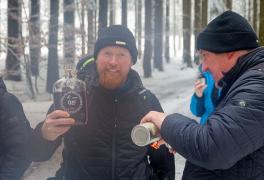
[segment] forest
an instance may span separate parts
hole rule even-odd
[[[144,78],[152,78],[153,69],[160,71],[166,71],[163,64],[169,64],[172,57],[176,57],[181,60],[182,64],[187,68],[196,67],[199,63],[199,59],[195,49],[195,40],[198,34],[208,22],[221,13],[229,9],[238,12],[248,20],[259,36],[259,43],[264,45],[264,0],[51,0],[47,1],[33,0],[0,0],[0,20],[1,24],[0,29],[0,43],[1,75],[5,80],[16,81],[26,81],[31,99],[33,99],[39,94],[39,80],[42,79],[45,83],[45,91],[51,93],[54,82],[59,79],[62,74],[63,65],[68,63],[76,65],[79,59],[84,55],[93,53],[93,47],[100,29],[109,25],[116,24],[122,24],[128,27],[135,35],[139,52],[139,57],[143,72]]]

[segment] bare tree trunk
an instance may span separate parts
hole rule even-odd
[[[110,25],[116,24],[115,23],[115,0],[109,0],[109,10],[110,16],[109,14],[110,18],[110,23],[109,21]]]
[[[134,33],[136,41],[137,43],[138,41],[138,37],[137,39],[138,35],[137,37],[138,33],[138,1],[134,1],[135,13],[135,29]]]
[[[202,0],[202,28],[203,28],[207,25],[208,19],[208,0]]]
[[[187,66],[188,67],[192,67],[191,54],[191,48],[190,44],[191,38],[190,40],[191,34],[191,0],[185,0],[183,3],[183,61]]]
[[[59,0],[50,0],[50,10],[49,29],[49,33],[48,52],[48,62],[47,77],[47,81],[46,88],[47,92],[52,93],[53,84],[59,79],[58,57],[58,28],[59,4]]]
[[[40,41],[41,43],[40,30],[40,1],[38,0],[31,0],[31,8],[29,33],[30,34],[29,39],[30,52],[31,72],[33,76],[38,76],[39,74],[39,69],[40,51],[41,46]]]
[[[95,40],[97,36],[99,31],[99,8],[101,7],[94,9],[94,29],[95,35],[94,33]],[[101,0],[94,0],[96,5],[96,8],[98,3],[97,2]],[[97,20],[98,18],[98,22]]]
[[[2,51],[2,46],[3,42],[2,41],[2,37],[0,40],[0,54]],[[2,17],[0,12],[0,22],[2,22]],[[0,36],[2,36],[1,31],[2,33],[2,28],[0,28]],[[2,3],[1,0],[0,1],[0,5]],[[1,8],[0,11],[1,13]]]
[[[95,41],[95,27],[94,27],[96,19],[95,17],[95,13],[94,9],[96,9],[96,1],[94,0],[89,0],[87,4],[87,6],[88,26],[87,33],[88,31],[88,42],[87,46],[88,48],[87,52],[88,54],[92,54],[93,52],[94,45]]]
[[[252,20],[253,22],[252,18],[252,14],[251,16],[252,12],[251,14],[252,10],[251,7],[252,1],[250,0],[247,2],[248,8],[248,16],[247,14],[248,18],[247,18],[250,24],[252,25]]]
[[[152,32],[151,28],[152,26],[152,11],[152,0],[145,0],[145,35],[144,52],[143,63],[144,77],[147,78],[151,77],[152,71],[151,65],[152,53],[152,44],[151,46]]]
[[[264,1],[262,0],[260,0],[260,14],[259,19],[260,17],[259,21],[260,19],[259,32],[259,42],[262,47],[264,44]]]
[[[108,2],[105,0],[99,0],[99,20],[98,31],[100,34],[100,29],[107,26],[107,18],[108,6]]]
[[[84,6],[85,8],[85,0],[81,0],[81,26],[80,24],[81,33],[82,49],[82,56],[86,54],[85,51],[85,43],[86,45],[85,40],[86,34],[84,28],[85,30],[84,25],[85,11]]]
[[[259,5],[257,4],[259,4],[259,0],[254,0],[253,5],[254,10],[253,11],[253,27],[256,33],[258,34],[258,18],[259,12],[258,14],[259,8],[258,10]]]
[[[21,51],[23,56],[24,62],[25,71],[26,79],[29,89],[29,90],[31,94],[31,98],[34,99],[35,99],[35,93],[33,87],[33,85],[31,77],[32,75],[31,70],[29,57],[25,54],[25,45],[24,40],[25,39],[21,38],[20,43],[21,41]],[[22,31],[20,31],[20,37],[23,37],[22,35]],[[35,82],[36,84],[35,85],[38,83],[36,82]],[[36,88],[37,90],[37,87]]]
[[[155,23],[154,34],[154,67],[158,69],[159,71],[163,71],[164,70],[163,65],[163,1],[161,0],[157,0],[153,1],[155,2],[155,18],[154,25]]]
[[[165,33],[166,31],[165,38],[165,58],[167,63],[171,62],[170,61],[170,23],[169,19],[170,21],[170,15],[169,17],[170,11],[169,12],[170,6],[170,0],[166,0],[166,26],[165,26],[166,28]]]
[[[74,21],[75,5],[74,0],[64,0],[64,6],[63,4],[64,10],[64,21],[63,25],[64,37],[64,59],[65,63],[70,64],[74,64],[75,56],[75,26]]]
[[[141,58],[142,54],[141,42],[142,34],[142,0],[138,0],[137,3],[137,30],[138,34],[137,32],[138,46],[138,57]]]
[[[224,0],[226,8],[227,9],[232,10],[232,0]]]
[[[122,20],[122,25],[127,26],[127,0],[122,0],[122,16],[121,14]]]
[[[176,21],[176,0],[173,0],[173,43],[174,51],[174,55],[175,57],[177,53],[175,52],[177,52],[176,47],[176,28],[177,30],[176,26],[177,28]]]
[[[196,52],[197,46],[196,48],[196,43],[197,37],[201,30],[202,22],[201,18],[202,14],[202,7],[201,0],[195,0],[195,6],[194,15],[195,13],[194,20],[194,29],[195,45],[194,61],[197,66],[200,62],[199,61],[199,57],[197,53]]]
[[[32,76],[31,69],[31,65],[30,60],[28,55],[26,55],[25,50],[26,45],[25,44],[22,32],[22,7],[23,9],[25,8],[24,3],[23,1],[19,1],[19,8],[20,6],[18,13],[19,14],[18,17],[19,17],[18,20],[20,22],[19,35],[19,51],[21,54],[24,61],[25,73],[26,80],[29,88],[30,94],[31,92],[31,98],[34,99],[35,99],[35,94],[31,77]],[[35,83],[36,91],[37,89],[37,80]],[[27,19],[27,16],[26,17]]]
[[[241,6],[240,4],[241,10],[241,14],[244,18],[248,20],[248,18],[247,14],[248,16],[247,11],[247,0],[244,0],[240,2]]]
[[[19,0],[9,0],[8,3],[8,47],[6,59],[6,74],[5,79],[17,81],[21,81],[22,79],[20,63],[20,58],[21,54],[20,49],[20,36],[19,32],[21,28],[21,27],[19,23],[20,16],[19,18],[20,12],[19,14],[20,9]]]

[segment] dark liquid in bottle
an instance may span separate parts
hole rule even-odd
[[[62,110],[67,111],[70,115],[71,117],[75,119],[75,125],[79,125],[86,124],[87,122],[87,105],[86,92],[84,91],[77,91],[64,89],[62,92],[54,92],[53,97],[54,95],[54,105],[56,110]]]

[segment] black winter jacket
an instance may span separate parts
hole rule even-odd
[[[174,179],[174,156],[168,152],[167,148],[163,147],[157,150],[147,147],[139,147],[133,144],[130,135],[132,128],[139,123],[141,118],[150,110],[163,111],[156,97],[148,90],[144,89],[140,79],[138,75],[135,71],[131,70],[128,76],[127,84],[115,91],[106,90],[96,83],[90,84],[93,73],[84,71],[79,73],[79,77],[86,80],[89,85],[89,93],[88,112],[89,118],[87,126],[73,126],[68,133],[64,134],[64,139],[63,162],[61,168],[57,173],[56,179],[62,179],[63,176],[67,180],[82,180],[86,179],[97,180],[145,180],[150,179],[153,174],[160,179],[166,179],[170,180]],[[53,142],[48,142],[41,138],[40,131],[40,124],[35,131],[36,150],[33,151],[39,153],[35,155],[35,160],[45,160],[49,158],[57,147],[61,142],[61,138]]]
[[[30,127],[29,123],[25,115],[21,104],[17,98],[11,94],[7,92],[5,85],[1,77],[0,80],[0,180],[20,180],[24,172],[28,167],[30,165],[30,161],[28,156],[29,152],[29,149],[27,149],[29,142],[29,138],[32,131]]]
[[[193,120],[179,114],[175,114],[167,116],[161,127],[161,135],[178,153],[185,157],[188,161],[185,168],[183,176],[184,180],[264,180],[264,48],[261,47],[253,50],[239,59],[237,63],[225,76],[220,82],[222,88],[220,100],[215,111],[209,118],[206,125],[202,126]]]

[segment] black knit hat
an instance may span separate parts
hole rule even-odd
[[[201,49],[217,53],[225,52],[229,52],[238,50],[242,50],[253,49],[259,46],[258,43],[258,39],[256,34],[250,25],[247,20],[240,15],[234,12],[230,11],[226,11],[217,17],[208,24],[202,32],[198,35],[197,40],[197,50]]]
[[[98,38],[95,44],[94,51],[94,56],[96,60],[97,58],[97,56],[100,50],[105,47],[108,46],[119,46],[128,49],[132,57],[133,63],[135,64],[137,60],[138,51],[137,50],[135,39],[133,35],[130,30],[126,27],[122,25],[111,25],[111,26],[101,29],[99,33]]]

